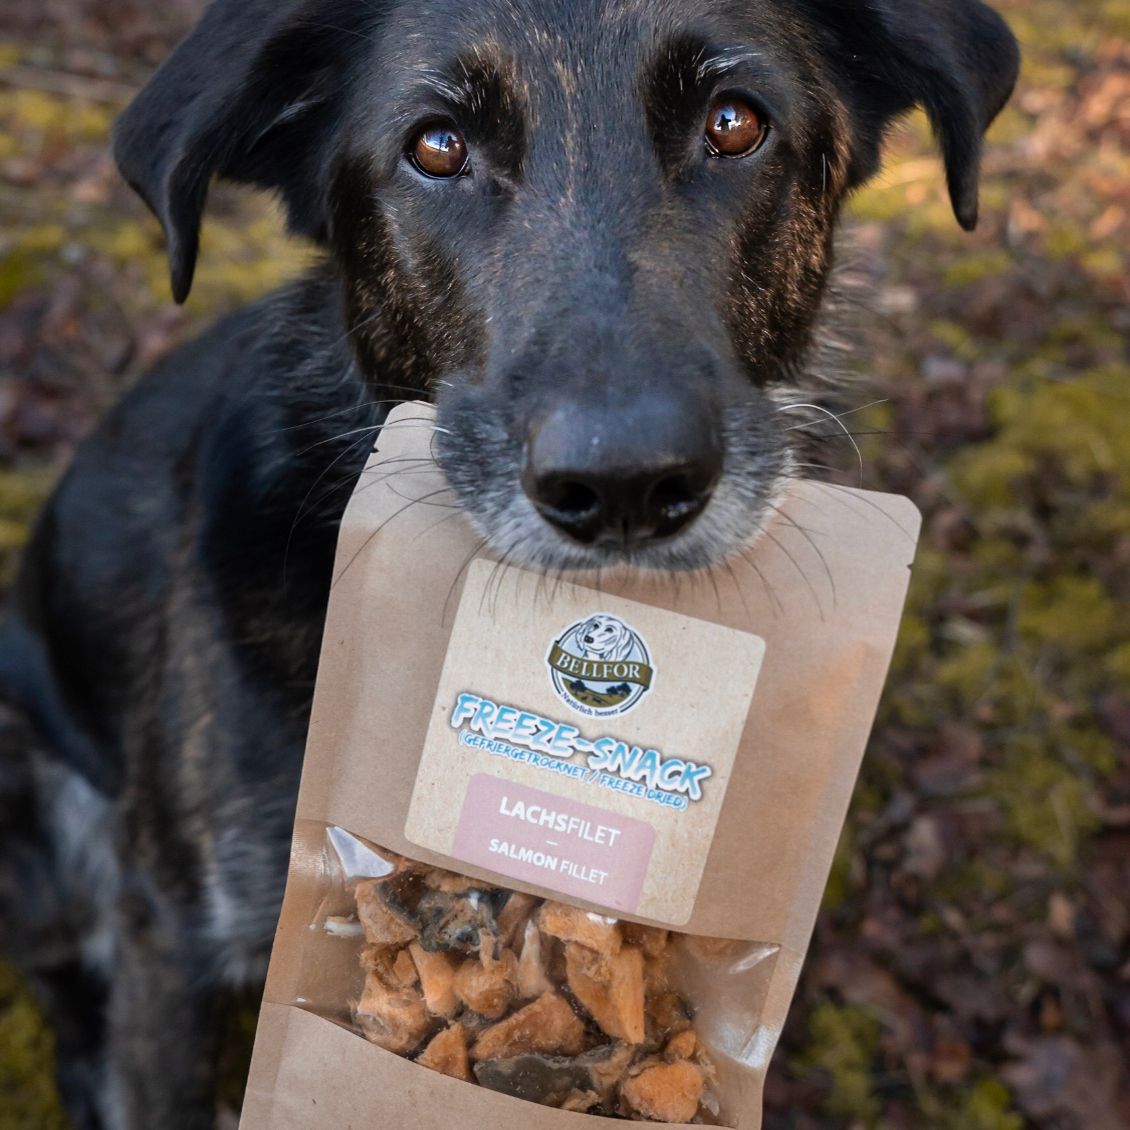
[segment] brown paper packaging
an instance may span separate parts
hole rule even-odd
[[[349,1029],[348,987],[356,982],[355,957],[314,924],[325,917],[328,879],[326,828],[334,825],[408,857],[547,898],[563,896],[422,847],[405,837],[406,820],[462,591],[473,559],[486,557],[481,538],[456,510],[430,455],[432,409],[415,403],[394,410],[343,519],[298,807],[289,879],[270,965],[241,1125],[242,1130],[308,1130],[370,1126],[393,1130],[491,1126],[492,1130],[591,1130],[617,1120],[545,1108],[437,1074],[367,1042]],[[751,977],[749,1026],[734,1046],[709,1047],[727,1098],[724,1113],[741,1130],[759,1130],[764,1077],[793,995],[890,660],[920,524],[919,513],[903,498],[795,480],[754,549],[706,575],[678,579],[635,574],[569,577],[577,586],[759,636],[766,652],[689,919],[677,923],[628,914],[571,898],[587,909],[703,937],[761,942],[761,959]],[[554,624],[554,587],[492,570],[492,600],[527,600],[530,615]],[[694,1003],[701,1018],[719,1006],[705,977]]]

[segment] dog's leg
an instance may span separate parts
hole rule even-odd
[[[130,881],[121,899],[118,921],[118,950],[109,1009],[110,1076],[108,1089],[109,1123],[113,1130],[213,1130],[215,1123],[215,1086],[220,1034],[220,997],[201,965],[200,950],[191,948],[193,924],[165,900],[155,897],[145,882]]]

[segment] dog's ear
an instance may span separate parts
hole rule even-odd
[[[278,191],[285,203],[290,229],[316,239],[324,239],[326,226],[325,192],[328,151],[340,112],[348,64],[380,18],[381,2],[356,0],[214,0],[190,35],[178,47],[119,118],[114,131],[114,156],[124,177],[149,205],[165,231],[174,299],[183,303],[190,290],[198,251],[200,222],[211,178],[217,176]]]
[[[980,0],[869,0],[865,3],[843,3],[838,0],[801,0],[809,8],[817,36],[823,38],[829,62],[846,87],[847,100],[856,117],[854,124],[861,145],[851,176],[856,185],[877,171],[884,128],[892,119],[919,105],[926,111],[943,153],[950,196],[957,219],[967,231],[977,224],[979,178],[983,135],[1010,97],[1020,70],[1019,44],[1002,18]]]

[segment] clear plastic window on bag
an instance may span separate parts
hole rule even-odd
[[[571,1111],[629,1120],[733,1126],[758,1055],[761,1014],[777,957],[777,946],[699,938],[603,916],[412,861],[334,827],[327,829],[325,893],[310,929],[318,939],[303,969],[298,1005],[347,1026],[376,1045],[433,1070],[517,1098]]]

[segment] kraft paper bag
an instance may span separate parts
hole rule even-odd
[[[696,1051],[681,1075],[702,1088],[701,1103],[681,1123],[760,1128],[764,1077],[793,995],[892,653],[920,524],[919,512],[903,498],[796,480],[753,547],[710,573],[677,577],[621,572],[544,577],[495,560],[455,505],[430,454],[432,408],[416,403],[393,411],[343,518],[298,807],[288,883],[269,972],[241,1126],[246,1130],[310,1130],[369,1125],[389,1130],[489,1126],[494,1130],[581,1130],[644,1115],[643,1083],[674,1075],[672,1046],[635,1046],[560,974],[553,991],[573,1008],[587,1048],[636,1060],[601,1100],[579,1088],[564,1111],[490,1088],[518,1062],[472,1060],[471,1083],[411,1061],[446,1023],[429,1015],[417,1048],[381,1020],[376,1044],[362,1037],[367,978],[418,975],[397,947],[368,946],[368,974],[359,961],[371,924],[358,918],[363,886],[392,881],[456,890],[453,872],[475,885],[470,901],[525,895],[526,932],[570,955],[595,953],[547,924],[553,907],[576,908],[623,951],[663,952],[663,976],[685,1005]],[[465,962],[508,960],[504,938],[480,936]],[[493,1023],[466,1007],[468,1042],[482,1039]],[[637,958],[651,994],[658,957]],[[403,990],[420,1019],[418,980]],[[558,1055],[545,1061],[568,1076],[573,1061]]]

